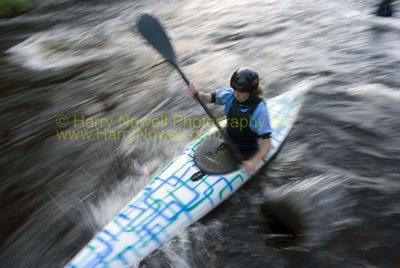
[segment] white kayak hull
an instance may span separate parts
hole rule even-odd
[[[156,177],[127,204],[112,221],[105,226],[71,261],[66,267],[72,268],[117,267],[119,268],[137,264],[144,258],[174,236],[205,215],[225,200],[248,180],[250,176],[242,170],[237,170],[227,174],[219,175],[207,175],[195,182],[190,179],[193,174],[199,171],[193,160],[193,155],[198,145],[206,139],[212,137],[217,128],[213,128],[199,140],[189,146]],[[293,126],[305,95],[312,85],[310,81],[305,80],[289,91],[272,99],[267,102],[272,128],[271,149],[266,158],[257,165],[257,169],[261,168],[277,151]]]

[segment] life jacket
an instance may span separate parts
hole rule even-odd
[[[256,96],[252,96],[248,103],[243,107],[243,104],[240,104],[235,98],[228,112],[227,119],[227,133],[232,141],[237,145],[239,150],[243,151],[250,150],[258,150],[258,142],[257,144],[258,135],[256,132],[252,131],[250,127],[251,117],[253,113],[262,99]],[[240,107],[246,108],[248,109],[244,112],[240,111]]]

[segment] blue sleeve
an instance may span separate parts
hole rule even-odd
[[[250,129],[258,134],[259,137],[264,138],[269,138],[269,137],[272,132],[272,128],[271,130],[269,115],[267,107],[265,102],[263,101],[259,103],[257,107],[253,113],[250,124]]]
[[[225,110],[224,108],[225,115],[227,115],[230,108],[234,99],[234,96],[233,89],[219,89],[221,90],[217,90],[213,93],[215,97],[215,102],[213,102],[217,105],[224,105],[225,103]]]

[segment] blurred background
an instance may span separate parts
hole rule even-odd
[[[240,66],[250,66],[260,73],[265,99],[278,95],[305,78],[315,79],[318,83],[310,92],[293,129],[277,156],[241,189],[218,208],[145,259],[138,267],[334,267],[398,267],[400,240],[400,134],[400,36],[398,2],[394,6],[394,18],[377,18],[372,15],[380,1],[337,0],[225,1],[176,0],[166,1],[140,0],[94,0],[35,1],[31,0],[0,0],[0,85],[1,103],[0,260],[0,267],[62,267],[140,190],[190,143],[190,131],[199,129],[188,125],[185,139],[149,141],[139,137],[133,141],[128,138],[106,139],[60,138],[59,131],[94,130],[91,126],[73,125],[74,117],[113,119],[111,130],[127,130],[131,128],[119,125],[118,117],[151,118],[178,115],[194,118],[205,115],[203,109],[186,95],[184,84],[175,70],[147,45],[132,26],[140,13],[148,12],[158,17],[168,31],[181,65],[187,76],[206,92],[228,87],[231,73]],[[285,228],[271,211],[271,204],[290,221],[291,229]],[[218,117],[223,116],[223,107],[209,106]],[[170,121],[158,129],[171,130],[175,127]],[[66,124],[60,127],[57,120],[62,114]]]

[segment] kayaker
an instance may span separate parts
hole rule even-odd
[[[272,132],[267,108],[261,97],[263,92],[259,84],[259,76],[255,71],[248,67],[244,67],[235,71],[231,77],[230,84],[232,88],[216,90],[214,93],[206,93],[198,90],[194,83],[190,83],[187,90],[189,96],[196,100],[194,94],[197,92],[204,102],[219,105],[225,105],[225,114],[228,120],[225,137],[229,138],[231,143],[239,150],[241,163],[239,167],[245,170],[248,174],[252,175],[256,164],[265,157],[271,148],[270,137]],[[260,145],[257,141],[261,139]]]
[[[393,13],[392,10],[392,6],[393,0],[384,0],[379,4],[377,12],[376,13],[377,16],[386,17],[391,17]]]

